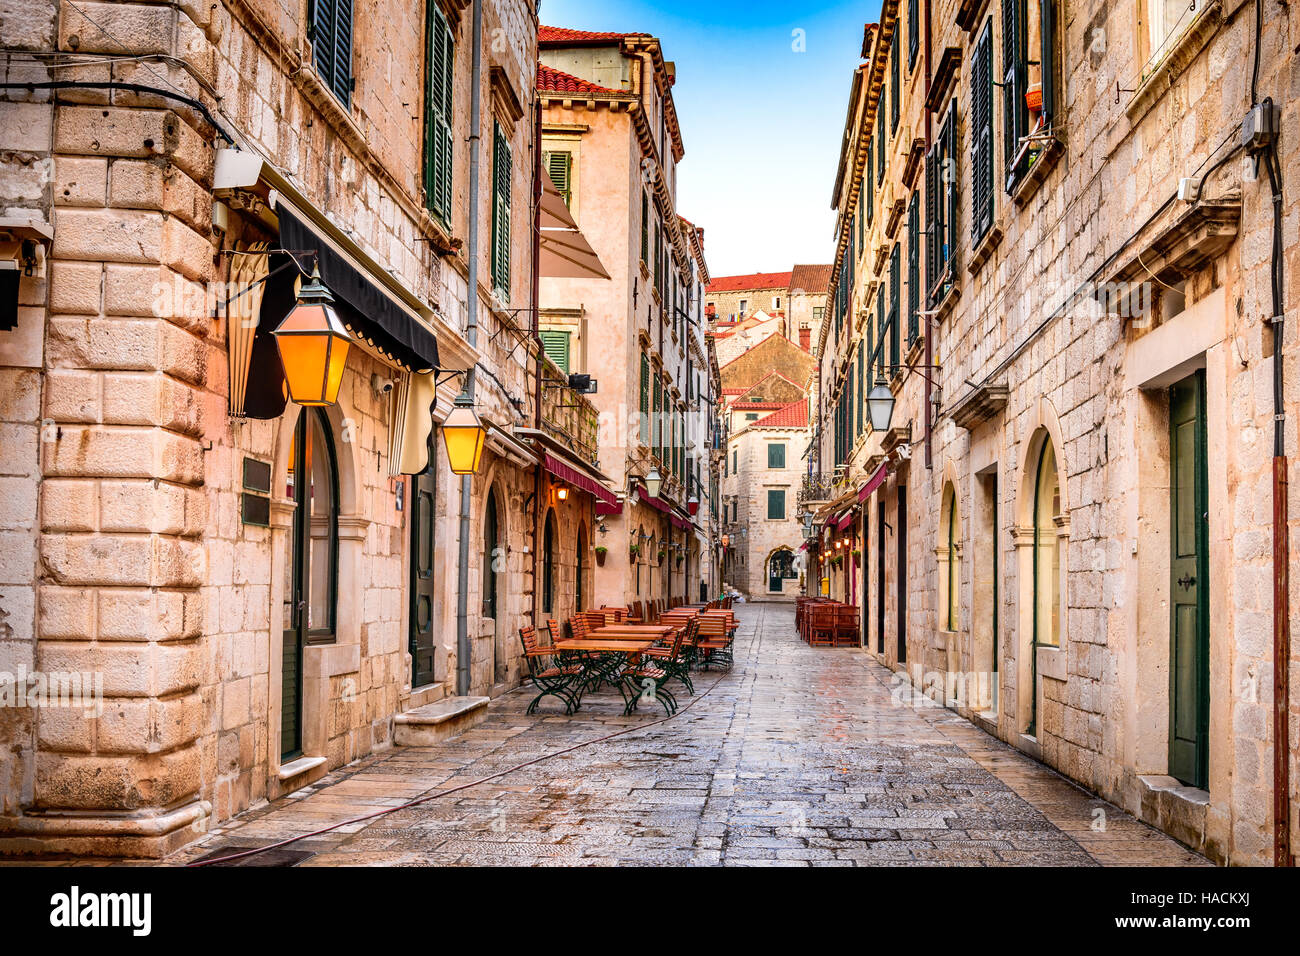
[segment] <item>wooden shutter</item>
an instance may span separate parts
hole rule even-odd
[[[908,342],[910,344],[918,337],[920,290],[919,209],[918,196],[914,192],[909,205],[908,220]]]
[[[899,28],[897,24],[891,41],[890,60],[890,136],[896,134],[900,118],[900,58],[899,51],[900,43]]]
[[[650,398],[649,363],[647,355],[643,352],[641,356],[639,405],[640,414],[639,433],[642,444],[649,446],[650,438]]]
[[[872,222],[874,211],[874,191],[871,174],[874,162],[874,151],[873,146],[869,141],[867,149],[866,174],[861,188],[866,197],[866,218],[868,226]]]
[[[938,249],[937,220],[939,180],[937,166],[937,142],[926,152],[925,165],[925,192],[926,222],[925,241],[926,255],[924,280],[928,291],[927,302],[932,306],[934,302],[933,291],[938,269]]]
[[[864,428],[863,405],[866,393],[864,371],[864,364],[865,342],[860,341],[857,351],[856,365],[857,377],[857,391],[858,399],[854,407],[855,425],[855,432],[860,435]]]
[[[504,298],[508,299],[510,288],[510,228],[512,160],[510,146],[500,125],[494,122],[493,212],[492,229],[492,276],[494,289]]]
[[[572,186],[571,182],[572,172],[572,154],[568,151],[544,151],[543,156],[543,166],[567,206],[571,206]]]
[[[333,39],[334,53],[334,92],[345,105],[349,104],[352,85],[352,47],[353,13],[352,0],[334,0],[335,10],[335,27]]]
[[[885,283],[881,282],[877,290],[877,339],[874,349],[878,357],[877,368],[878,374],[882,377],[884,376],[885,354],[885,338],[887,317],[885,295]]]
[[[1041,88],[1042,92],[1042,114],[1045,127],[1051,127],[1054,118],[1056,50],[1056,3],[1052,0],[1040,0],[1040,36],[1041,40],[1040,59]]]
[[[1019,149],[1019,139],[1027,133],[1027,106],[1024,99],[1025,88],[1025,67],[1023,61],[1023,38],[1024,26],[1021,5],[1025,0],[1002,0],[1003,24],[1003,68],[1004,148],[1005,169],[1008,192],[1015,182],[1015,159]]]
[[[890,355],[890,364],[896,367],[900,364],[900,330],[899,325],[900,307],[901,258],[899,244],[896,243],[891,254],[889,277],[890,287],[889,341]]]
[[[643,188],[641,210],[641,262],[648,264],[649,252],[649,205],[647,193]]]
[[[946,167],[950,172],[949,181],[946,185],[947,204],[944,215],[943,234],[947,246],[944,258],[944,270],[951,274],[956,255],[957,241],[958,212],[960,195],[960,183],[956,158],[959,154],[959,135],[957,109],[957,100],[955,95],[950,101],[944,125],[943,135],[946,140],[945,153]]]
[[[976,243],[990,230],[993,220],[992,42],[992,19],[989,17],[976,43],[972,64],[971,103],[972,195],[973,210],[972,221],[972,240]]]
[[[571,335],[568,331],[542,330],[539,334],[546,354],[566,375],[570,372],[570,357]]]
[[[449,225],[451,213],[452,157],[452,102],[454,47],[452,35],[446,19],[437,3],[429,2],[426,29],[426,63],[424,171],[424,181],[426,205],[433,214]]]
[[[876,146],[877,172],[876,181],[877,185],[883,184],[886,156],[885,127],[883,116],[883,111],[885,103],[883,87],[878,98],[875,115],[875,121],[877,129],[877,142]]]
[[[334,73],[335,51],[334,47],[335,17],[336,0],[311,0],[309,36],[312,48],[312,63],[315,71],[328,88],[334,90]]]
[[[909,71],[914,67],[919,48],[919,39],[920,29],[918,13],[918,0],[908,0],[908,39]]]

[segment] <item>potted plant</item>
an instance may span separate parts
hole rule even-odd
[[[657,560],[662,562],[666,555],[666,551],[661,548],[657,553]]]
[[[640,545],[634,543],[629,545],[629,557],[634,560],[636,559],[640,552]]]
[[[862,554],[861,549],[855,548],[852,551],[852,555],[855,561],[856,562],[860,563]]]
[[[597,546],[594,548],[596,561],[598,566],[603,566],[608,549],[604,546]]]

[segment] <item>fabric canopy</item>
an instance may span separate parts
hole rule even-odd
[[[854,519],[854,515],[852,511],[849,511],[840,518],[836,525],[839,530],[844,530],[852,524]]]
[[[429,371],[439,367],[438,345],[433,332],[420,318],[383,290],[356,267],[346,254],[305,223],[287,203],[282,201],[276,207],[282,247],[294,253],[315,250],[315,256],[297,258],[303,269],[318,264],[322,280],[333,296],[336,310],[349,329],[381,351],[387,353],[414,371]]]
[[[538,271],[540,276],[555,278],[610,278],[594,249],[582,234],[550,177],[545,174],[542,178],[543,188],[540,213],[540,253]]]
[[[858,502],[865,502],[870,496],[884,481],[887,475],[887,465],[882,463],[869,481],[863,487],[859,492],[858,497]]]
[[[623,510],[623,506],[622,502],[609,502],[599,499],[596,502],[596,514],[601,516],[616,515],[621,514]]]
[[[548,472],[566,482],[593,495],[598,501],[611,505],[618,504],[615,494],[609,489],[590,476],[585,474],[546,451],[544,455],[544,463]]]

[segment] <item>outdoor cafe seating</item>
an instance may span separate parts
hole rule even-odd
[[[532,625],[519,628],[526,676],[537,693],[525,712],[534,714],[543,700],[550,696],[563,703],[566,716],[580,709],[585,696],[607,687],[618,691],[623,700],[625,716],[633,714],[640,702],[658,702],[669,716],[680,706],[669,684],[677,684],[689,697],[696,693],[690,673],[696,669],[729,668],[733,662],[732,646],[737,628],[734,614],[721,600],[705,605],[655,599],[626,607],[608,606],[576,613],[564,624],[551,618],[540,636]]]
[[[796,599],[796,628],[802,640],[813,646],[840,647],[856,647],[860,645],[860,623],[858,606],[820,597],[801,597]]]

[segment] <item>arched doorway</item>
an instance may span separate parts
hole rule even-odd
[[[542,607],[543,613],[549,615],[554,611],[556,529],[554,511],[548,511],[544,528],[542,563]]]
[[[585,525],[580,525],[577,536],[576,555],[575,602],[575,611],[584,610],[584,578],[586,570],[587,534]]]
[[[498,616],[499,594],[500,537],[500,530],[495,490],[491,489],[488,494],[484,517],[484,531],[482,565],[483,565],[482,612],[484,617],[494,619]]]
[[[281,761],[291,761],[302,754],[303,648],[307,645],[334,642],[337,598],[339,490],[337,460],[328,419],[320,408],[304,408],[298,419],[290,451],[286,480],[286,496],[295,502],[289,558],[285,563],[281,688]]]
[[[783,592],[785,579],[796,577],[793,552],[787,548],[780,548],[771,555],[768,562],[768,593],[779,594]]]

